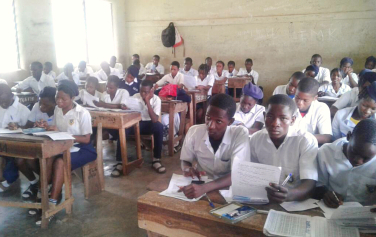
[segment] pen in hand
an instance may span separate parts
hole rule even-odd
[[[281,185],[281,186],[285,186],[290,178],[291,178],[292,174],[291,172],[286,178],[284,181]]]
[[[343,204],[342,201],[341,202],[333,190],[332,192],[334,196],[338,202],[339,205],[342,205]]]
[[[212,208],[216,208],[215,207],[213,203],[207,194],[205,192],[205,196],[208,200],[209,204]]]

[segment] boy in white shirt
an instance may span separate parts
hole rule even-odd
[[[253,65],[253,63],[252,59],[249,58],[245,60],[245,68],[240,68],[238,73],[237,76],[240,77],[250,77],[252,79],[252,83],[256,85],[257,85],[258,81],[259,75],[256,71],[252,69]]]
[[[233,77],[237,76],[238,72],[235,68],[235,62],[233,61],[229,61],[227,65],[228,67],[228,71],[229,77]]]
[[[287,95],[291,98],[293,99],[295,96],[296,90],[301,79],[305,77],[304,73],[297,71],[299,72],[294,72],[290,78],[288,83],[287,85],[283,85],[277,86],[273,92],[273,95],[279,94],[283,94]]]
[[[309,77],[304,78],[299,82],[295,97],[294,99],[298,109],[295,115],[296,116],[295,127],[304,131],[308,131],[315,136],[319,144],[330,143],[332,138],[332,132],[330,112],[329,107],[324,103],[317,101],[319,84],[317,80]]]
[[[266,187],[268,198],[271,202],[281,203],[287,201],[301,201],[310,198],[314,190],[318,177],[317,170],[317,161],[316,159],[318,148],[317,140],[310,133],[303,131],[294,129],[295,116],[296,106],[292,99],[285,95],[279,94],[271,97],[269,100],[265,118],[265,129],[257,132],[250,138],[251,156],[251,162],[276,166],[282,168],[279,184],[271,183]],[[292,175],[285,186],[280,185],[290,173]]]
[[[64,71],[56,77],[57,82],[59,82],[63,80],[69,80],[74,81],[78,86],[80,83],[80,78],[78,74],[74,73],[74,68],[72,63],[67,63],[64,67]]]
[[[353,88],[358,86],[358,77],[353,71],[352,64],[353,66],[353,60],[347,56],[340,61],[340,66],[342,78],[342,83],[349,85],[352,89]]]
[[[343,201],[350,202],[359,202],[365,205],[372,205],[376,204],[376,171],[376,120],[372,119],[366,119],[357,124],[352,133],[350,131],[347,135],[347,138],[342,138],[337,140],[333,143],[322,146],[318,153],[318,170],[319,178],[316,193],[318,198],[323,197],[324,202],[328,207],[337,208],[341,205]]]
[[[328,68],[321,67],[322,63],[322,59],[321,55],[317,54],[313,54],[311,58],[310,65],[314,65],[318,67],[319,68],[318,72],[315,76],[314,79],[315,79],[319,82],[320,86],[322,85],[330,82],[330,72]],[[305,71],[306,70],[301,71],[304,73]]]
[[[209,68],[209,72],[210,74],[214,74],[216,71],[216,66],[212,65],[212,59],[211,57],[207,57],[205,60],[205,63],[208,67]]]
[[[235,120],[234,125],[238,126],[241,125],[248,129],[250,135],[262,129],[264,125],[264,119],[265,107],[256,103],[263,98],[263,92],[258,86],[254,85],[251,82],[244,86],[242,90],[242,94],[240,99],[240,103],[237,104],[237,109],[234,118]]]
[[[160,59],[159,55],[154,55],[153,57],[153,61],[147,64],[145,67],[147,73],[151,73],[162,74],[163,76],[164,72],[164,66],[160,64],[159,63]]]
[[[117,58],[114,56],[113,55],[110,59],[110,67],[113,68],[117,69],[122,76],[124,73],[123,69],[123,65],[122,64],[117,62]]]
[[[155,89],[158,89],[158,87],[162,87],[166,85],[167,84],[171,84],[178,85],[179,88],[183,88],[184,86],[184,75],[178,71],[180,66],[179,62],[175,61],[174,60],[171,64],[170,69],[170,73],[165,75],[160,80],[156,82],[155,87]]]
[[[96,107],[97,107],[94,103],[93,101],[100,101],[102,98],[103,94],[95,89],[98,87],[98,79],[95,77],[89,77],[86,82],[85,87],[85,89],[81,89],[79,92],[79,94],[75,99],[78,104],[82,104],[83,106]]]
[[[181,166],[185,176],[190,177],[196,176],[200,179],[202,175],[206,173],[209,177],[214,179],[214,181],[200,185],[192,184],[181,188],[180,191],[184,193],[187,198],[196,198],[210,191],[222,189],[231,185],[231,166],[234,159],[235,158],[249,161],[249,142],[248,131],[242,126],[230,126],[234,121],[233,117],[236,109],[236,105],[232,97],[226,94],[216,94],[210,101],[206,116],[206,124],[197,125],[193,126],[189,129],[184,141],[180,157],[181,162]]]
[[[341,78],[340,71],[338,68],[334,68],[331,72],[331,83],[327,84],[325,84],[319,87],[319,94],[318,92],[319,97],[322,96],[329,96],[333,97],[338,98],[348,91],[351,91],[351,88],[347,85],[343,83],[341,83]]]
[[[89,66],[88,67],[85,61],[80,61],[78,67],[76,68],[74,72],[80,76],[78,77],[82,80],[85,80],[88,76],[93,74],[94,73],[93,69]]]
[[[198,75],[198,71],[192,68],[193,63],[192,58],[188,57],[186,59],[185,57],[184,64],[184,68],[180,68],[180,73],[184,74],[182,75],[187,75],[193,77],[199,76]]]
[[[198,75],[195,79],[196,79],[197,84],[196,89],[207,93],[207,99],[211,98],[212,92],[212,87],[214,83],[215,80],[213,75],[209,73],[209,68],[206,64],[202,64],[199,66]],[[204,108],[203,103],[199,103],[196,107],[196,118],[197,124],[200,124],[204,122]]]
[[[373,56],[371,56],[367,58],[365,64],[365,69],[367,69],[371,70],[375,69],[376,65],[376,58]]]
[[[129,93],[127,90],[123,89],[119,89],[120,80],[119,77],[115,76],[116,75],[112,75],[108,77],[108,79],[106,89],[102,96],[102,100],[98,101],[93,100],[94,105],[98,107],[102,107],[112,109],[121,109],[121,105],[126,103],[126,101],[129,97]]]
[[[107,81],[108,77],[112,75],[116,76],[120,78],[122,78],[122,76],[120,72],[116,69],[115,68],[111,68],[109,64],[105,61],[101,63],[101,69],[95,73],[95,77],[102,81]]]
[[[38,95],[43,88],[47,86],[54,87],[56,87],[55,82],[53,78],[43,73],[42,74],[43,66],[40,62],[32,62],[30,66],[30,70],[32,75],[24,80],[20,83],[13,87],[12,86],[12,90],[17,91],[18,93],[23,91],[29,88],[31,88],[34,93]]]
[[[53,78],[54,79],[56,78],[56,74],[53,70],[52,72],[53,66],[51,62],[45,62],[43,70],[43,73]]]
[[[132,61],[133,63],[131,64],[136,65],[134,64],[136,59],[137,60],[138,60],[140,67],[139,70],[139,74],[138,79],[143,80],[145,76],[146,72],[146,70],[144,66],[140,61],[140,57],[138,54],[133,54],[132,57]]]

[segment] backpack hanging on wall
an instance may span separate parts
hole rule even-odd
[[[162,44],[166,47],[173,47],[172,50],[173,55],[174,53],[174,57],[176,57],[175,52],[175,48],[179,46],[183,45],[183,57],[185,57],[185,52],[184,41],[177,29],[174,25],[173,22],[170,22],[169,26],[165,29],[162,32],[161,36]]]

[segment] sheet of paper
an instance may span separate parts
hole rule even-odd
[[[304,201],[299,201],[285,202],[280,204],[285,210],[291,212],[302,211],[311,209],[316,208],[318,207],[317,202],[319,202],[318,200],[314,199],[308,199]]]
[[[168,188],[164,191],[158,194],[164,196],[171,197],[186,201],[191,202],[197,201],[202,198],[202,196],[198,198],[194,199],[189,199],[185,196],[183,192],[178,192],[179,188],[185,186],[190,185],[193,180],[198,180],[197,178],[193,179],[190,177],[185,177],[182,175],[173,174],[170,181]],[[204,176],[200,178],[202,179],[200,180],[205,181],[205,183],[212,181],[206,176]]]
[[[22,133],[22,129],[20,128],[19,128],[15,130],[11,130],[3,128],[0,128],[0,134],[9,134]]]
[[[369,206],[367,206],[363,207],[360,203],[356,202],[344,202],[340,207],[336,209],[327,207],[323,201],[321,200],[318,204],[319,207],[323,210],[324,214],[324,216],[328,219],[351,219],[372,218],[376,218],[376,213],[372,213],[370,210],[375,207]]]
[[[47,136],[51,138],[53,140],[74,140],[75,138],[70,134],[65,132],[47,131],[45,132],[43,132],[33,133],[34,136]]]
[[[184,85],[189,89],[193,89],[197,86],[197,82],[195,77],[187,75],[184,75]]]
[[[311,217],[303,215],[291,214],[286,213],[273,210],[270,210],[267,217],[264,227],[263,231],[265,235],[270,236],[283,236],[302,237],[306,237],[310,236],[309,229],[307,229],[307,224],[311,219]]]
[[[231,186],[229,190],[219,190],[219,191],[222,196],[226,201],[228,203],[232,202],[233,201],[232,197],[232,193]]]
[[[351,227],[343,227],[336,224],[334,220],[328,220],[322,217],[313,217],[311,223],[311,236],[313,237],[317,236],[317,237],[321,236],[330,237],[359,237],[359,231],[357,228]]]
[[[269,185],[270,182],[279,183],[279,180],[281,171],[280,167],[273,166],[243,161],[235,157],[233,165],[231,174],[232,180],[232,186],[233,200],[245,203],[261,204],[269,202],[265,188]]]

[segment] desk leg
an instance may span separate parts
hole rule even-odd
[[[134,126],[135,137],[136,145],[136,149],[137,159],[140,160],[142,159],[141,148],[141,139],[139,123],[138,121]]]
[[[119,129],[119,135],[120,143],[121,153],[123,168],[123,174],[125,175],[129,174],[127,172],[128,159],[127,154],[126,137],[125,129],[124,128],[120,128],[122,129]]]
[[[182,145],[184,132],[185,124],[185,122],[187,111],[186,109],[185,111],[181,112],[181,122],[179,128],[178,137],[180,138],[179,143],[179,145]]]
[[[196,115],[197,102],[196,101],[196,95],[192,96],[192,101],[191,103],[193,108],[192,109],[193,113],[192,117],[193,115],[193,123],[192,121],[191,125],[195,125],[197,124]]]
[[[99,175],[101,185],[101,189],[102,191],[105,190],[104,173],[103,162],[103,158],[102,139],[102,123],[98,123],[97,128],[96,148],[97,154],[97,164]]]
[[[236,101],[237,96],[236,93],[236,87],[233,88],[234,92],[234,100]]]
[[[63,155],[64,167],[64,179],[65,195],[65,199],[66,201],[72,198],[72,194],[71,173],[71,154],[69,149],[65,151],[64,151]],[[72,208],[72,204],[68,204],[70,205],[66,206],[66,212],[67,214],[71,214]]]
[[[174,149],[174,113],[175,107],[173,103],[170,103],[169,106],[169,135],[168,146],[169,156],[173,156],[174,152],[173,147]],[[181,125],[182,123],[182,115],[181,117]]]
[[[48,220],[46,217],[46,212],[48,211],[49,207],[48,191],[47,178],[47,174],[46,159],[42,159],[44,158],[40,159],[39,158],[40,168],[40,176],[41,190],[42,198],[41,196],[42,205],[41,228],[44,229],[48,227]]]

